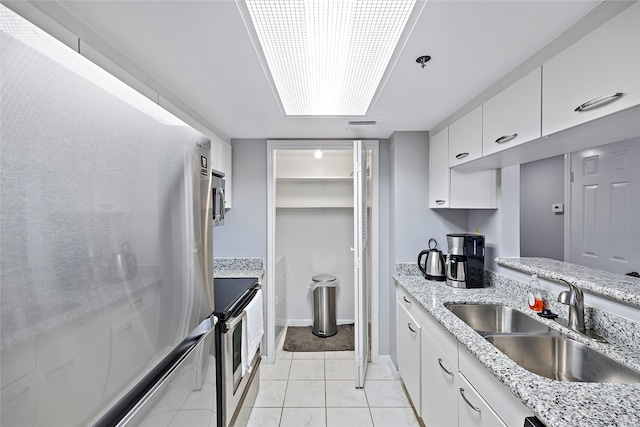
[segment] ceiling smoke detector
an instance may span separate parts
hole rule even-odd
[[[416,62],[421,65],[421,68],[425,68],[427,62],[430,61],[431,57],[432,56],[426,55],[425,55],[417,58],[416,57]]]

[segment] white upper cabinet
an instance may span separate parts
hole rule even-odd
[[[541,68],[539,67],[483,104],[482,131],[482,155],[485,156],[541,137]]]
[[[468,172],[455,171],[450,169],[447,162],[447,153],[451,153],[450,144],[451,126],[430,138],[429,147],[429,208],[497,209],[496,184],[496,170],[487,170]]]
[[[578,41],[543,65],[543,82],[542,135],[549,135],[591,120],[640,104],[640,6],[637,2]]]
[[[225,208],[228,209],[232,207],[232,149],[231,145],[220,139],[212,139],[212,168],[225,174]]]
[[[451,204],[450,208],[469,209],[497,209],[497,182],[496,169],[491,170],[473,171],[460,171],[450,170]]]
[[[429,208],[445,208],[450,207],[450,173],[448,165],[448,142],[449,128],[446,128],[429,139]]]
[[[451,167],[477,159],[482,156],[482,105],[475,109],[458,120],[449,127],[449,160],[448,165]]]

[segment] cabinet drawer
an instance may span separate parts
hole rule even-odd
[[[416,299],[409,294],[403,287],[397,286],[397,298],[399,306],[402,306],[420,327],[421,324],[421,314],[423,309]]]
[[[416,321],[402,306],[398,305],[398,334],[397,338],[398,342],[398,368],[406,389],[418,414],[421,414],[421,329],[419,325]]]
[[[458,404],[458,414],[459,418],[458,423],[459,426],[473,427],[506,427],[506,425],[468,381],[461,375],[457,375],[456,380],[456,387],[459,393]],[[525,422],[523,417],[519,423],[509,425],[518,426]]]
[[[422,417],[426,426],[456,426],[458,415],[456,382],[455,378],[458,374],[457,364],[452,363],[444,354],[426,327],[427,323],[423,323],[421,348],[422,352],[421,381]],[[426,313],[423,317],[429,317]]]
[[[422,327],[425,332],[430,335],[433,341],[437,346],[438,350],[447,358],[452,366],[457,369],[458,365],[458,340],[453,336],[429,314],[425,312],[422,318]]]
[[[465,349],[460,346],[459,353],[459,370],[466,378],[477,390],[505,423],[510,426],[518,426],[522,424],[525,417],[533,416],[532,412],[504,385],[496,378],[470,353]]]

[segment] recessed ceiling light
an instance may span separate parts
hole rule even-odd
[[[249,15],[285,114],[297,116],[350,116],[365,115],[369,107],[414,7],[416,0],[245,0]]]
[[[319,159],[323,157],[323,153],[322,150],[316,150],[314,153],[314,157],[317,159]]]

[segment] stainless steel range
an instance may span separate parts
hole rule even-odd
[[[243,335],[243,322],[246,318],[247,313],[246,309],[258,292],[259,288],[258,280],[254,278],[223,278],[214,280],[215,306],[214,314],[218,317],[219,321],[215,328],[216,388],[217,426],[222,427],[234,426],[241,427],[246,426],[254,402],[259,388],[260,348],[252,355],[248,355],[250,362],[249,367],[243,368],[242,357]]]

